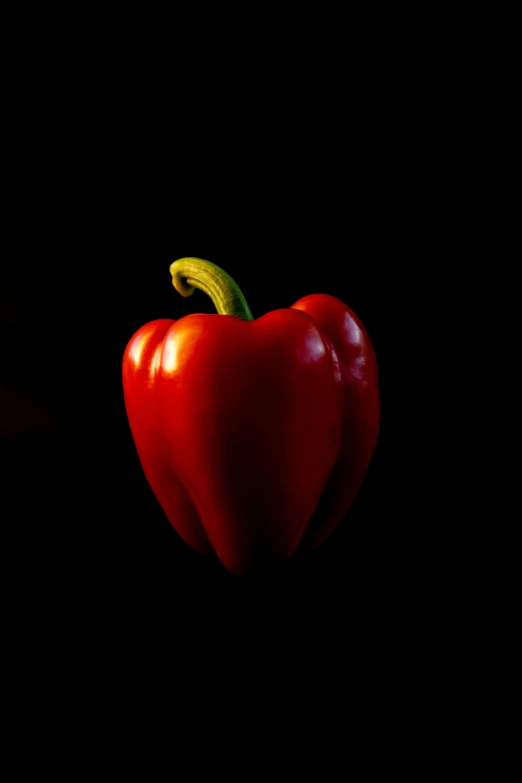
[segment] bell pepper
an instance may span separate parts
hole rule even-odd
[[[170,265],[173,285],[182,296],[190,296],[196,287],[210,295],[218,314],[192,314],[176,320],[162,319],[146,323],[131,337],[123,356],[123,384],[126,412],[143,471],[168,520],[186,544],[201,554],[214,551],[225,568],[238,575],[246,572],[261,559],[290,557],[300,544],[313,549],[322,543],[345,516],[367,471],[377,441],[380,415],[377,366],[374,350],[363,324],[345,304],[329,294],[308,295],[287,309],[279,309],[254,319],[239,287],[225,271],[210,262],[196,258],[182,258]]]

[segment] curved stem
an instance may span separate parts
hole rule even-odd
[[[193,257],[188,257],[177,260],[171,264],[170,269],[173,284],[177,291],[184,297],[191,296],[196,288],[202,290],[211,298],[218,313],[232,315],[243,320],[253,320],[253,316],[241,291],[235,282],[226,272],[216,265],[208,261]]]

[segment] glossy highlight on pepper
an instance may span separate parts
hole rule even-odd
[[[174,288],[183,296],[190,296],[197,287],[211,297],[218,314],[192,314],[178,320],[163,319],[144,324],[129,341],[123,356],[123,390],[129,424],[145,476],[170,523],[186,544],[201,554],[214,551],[223,565],[232,573],[243,574],[261,559],[290,557],[299,546],[313,548],[323,543],[346,514],[366,473],[376,445],[380,416],[377,365],[373,348],[363,324],[347,306],[331,295],[315,294],[303,298],[289,308],[277,310],[254,319],[240,288],[221,268],[203,259],[183,258],[170,265]]]

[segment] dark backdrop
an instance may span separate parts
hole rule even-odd
[[[15,718],[53,726],[53,731],[132,736],[246,734],[268,739],[281,731],[321,735],[363,727],[371,737],[379,727],[412,726],[426,687],[424,678],[412,687],[426,641],[419,630],[425,607],[421,576],[429,560],[425,531],[430,512],[426,502],[419,503],[414,479],[417,457],[410,444],[411,430],[423,426],[416,407],[415,349],[420,342],[410,305],[420,256],[430,257],[431,245],[419,181],[426,175],[421,152],[401,136],[383,145],[364,127],[346,152],[342,139],[321,139],[313,154],[292,142],[233,149],[235,167],[219,145],[205,141],[162,159],[151,144],[136,158],[122,136],[95,142],[88,135],[55,141],[45,149],[24,146],[23,165],[13,187],[9,217],[15,240],[4,263],[1,306],[2,373],[3,547],[8,584],[9,645],[19,672]],[[382,396],[382,426],[377,450],[362,488],[346,519],[320,549],[306,558],[298,556],[267,573],[239,578],[228,574],[213,557],[201,558],[186,547],[169,525],[144,478],[126,420],[121,382],[121,356],[131,334],[148,320],[214,310],[202,292],[183,300],[171,286],[169,263],[188,254],[205,258],[223,267],[240,284],[255,317],[290,304],[308,293],[327,292],[345,301],[365,323],[377,352]]]

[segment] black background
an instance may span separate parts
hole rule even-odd
[[[413,730],[425,708],[435,675],[423,670],[424,652],[435,644],[423,625],[430,601],[425,581],[434,535],[430,507],[417,485],[418,455],[412,442],[423,428],[415,360],[422,342],[414,293],[434,253],[435,237],[425,185],[433,179],[434,158],[415,114],[416,137],[405,106],[403,114],[390,95],[375,114],[363,114],[355,129],[340,124],[340,113],[319,133],[292,125],[271,135],[248,124],[226,134],[195,133],[189,116],[159,142],[153,128],[116,121],[106,104],[82,123],[61,116],[37,142],[27,125],[19,140],[8,217],[13,238],[2,283],[2,455],[6,470],[2,506],[5,562],[9,576],[9,650],[18,669],[19,694],[11,720],[49,725],[57,735],[86,732],[93,736],[255,736],[263,744],[282,732],[321,737],[362,727],[367,736]],[[275,566],[271,572],[239,578],[228,574],[213,557],[201,558],[186,547],[170,526],[145,481],[127,424],[121,382],[121,360],[126,343],[143,322],[214,310],[201,291],[184,300],[172,288],[168,265],[187,254],[205,258],[224,268],[239,283],[255,317],[312,293],[329,293],[345,301],[366,325],[378,356],[382,401],[381,435],[368,475],[346,519],[318,552]],[[389,105],[387,133],[380,127]]]

